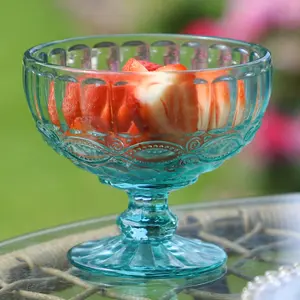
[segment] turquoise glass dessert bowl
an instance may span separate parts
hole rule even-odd
[[[254,137],[259,128],[270,98],[272,66],[270,52],[258,45],[227,39],[186,35],[142,34],[138,35],[117,35],[76,38],[39,45],[25,52],[23,63],[24,69],[23,74],[26,97],[37,128],[47,143],[58,153],[64,156],[78,166],[96,175],[101,182],[126,191],[129,197],[128,209],[117,218],[120,235],[100,240],[89,241],[73,247],[68,253],[69,260],[75,267],[88,273],[121,278],[178,278],[210,275],[208,280],[220,277],[226,267],[226,255],[224,250],[215,245],[196,240],[189,239],[176,235],[177,218],[168,208],[168,193],[194,183],[201,174],[214,170],[225,161],[241,151]]]

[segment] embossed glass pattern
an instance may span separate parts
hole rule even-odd
[[[73,265],[88,272],[113,276],[159,278],[201,275],[208,280],[208,273],[215,277],[221,276],[227,259],[224,251],[217,246],[191,240],[175,235],[177,219],[168,209],[167,198],[170,192],[194,183],[200,175],[218,167],[227,159],[236,154],[252,140],[261,123],[271,92],[271,54],[261,46],[232,40],[192,36],[158,35],[136,35],[100,36],[72,39],[44,44],[28,50],[24,56],[24,86],[28,104],[36,125],[45,140],[55,151],[69,159],[76,165],[96,175],[101,182],[125,190],[129,196],[129,207],[118,219],[121,235],[107,239],[92,241],[76,246],[69,251],[69,259]],[[181,63],[189,70],[170,72],[121,72],[122,68],[131,57],[163,65]]]

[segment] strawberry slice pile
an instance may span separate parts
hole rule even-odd
[[[125,133],[144,136],[146,140],[165,134],[176,136],[181,136],[186,133],[192,133],[198,130],[209,130],[224,127],[227,123],[231,108],[229,86],[223,81],[219,82],[212,82],[215,78],[226,75],[225,71],[195,72],[182,72],[188,69],[180,64],[174,64],[163,66],[146,61],[141,61],[131,58],[124,66],[120,74],[114,73],[98,77],[106,84],[84,84],[85,78],[80,79],[78,83],[67,83],[62,106],[62,112],[66,122],[70,129],[77,129],[83,132],[91,130],[108,133]],[[238,82],[237,99],[235,107],[234,125],[239,124],[243,118],[245,103],[245,94],[243,82]],[[50,118],[53,124],[60,126],[60,121],[57,112],[54,83],[51,83],[49,96],[48,107]],[[195,84],[196,77],[206,81],[206,84]]]
[[[146,61],[141,60],[137,60],[133,58],[132,58],[130,59],[129,59],[122,69],[123,71],[130,72],[141,72],[154,71],[161,67],[161,65]]]

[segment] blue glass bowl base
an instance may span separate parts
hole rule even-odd
[[[104,288],[108,289],[113,295],[119,299],[123,299],[127,296],[129,297],[125,299],[133,299],[132,296],[136,299],[165,299],[174,300],[178,299],[177,294],[180,291],[184,289],[200,289],[204,286],[214,284],[218,284],[226,273],[226,266],[203,273],[198,276],[188,277],[164,278],[160,279],[154,278],[154,279],[143,277],[127,277],[121,276],[117,277],[101,275],[101,273],[95,273],[74,267],[70,269],[70,274],[99,289]]]
[[[226,266],[227,254],[220,248],[212,244],[204,243],[198,240],[188,239],[174,234],[170,239],[152,242],[143,242],[129,239],[123,235],[113,237],[109,237],[104,239],[86,242],[72,248],[68,253],[69,260],[73,266],[83,271],[96,276],[107,276],[114,277],[154,279],[191,278],[200,276],[207,279],[204,281],[213,281],[219,278]],[[205,274],[211,275],[205,278]]]

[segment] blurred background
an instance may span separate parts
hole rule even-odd
[[[274,90],[269,108],[263,124],[254,142],[237,157],[229,161],[216,171],[203,175],[195,185],[172,194],[170,198],[171,204],[279,193],[300,191],[300,133],[300,0],[227,0],[163,0],[43,0],[11,0],[2,2],[0,13],[1,35],[0,62],[1,89],[0,120],[1,148],[0,197],[1,201],[0,218],[0,240],[23,233],[67,222],[119,212],[127,206],[126,194],[106,186],[100,185],[96,177],[75,167],[64,158],[59,156],[45,144],[35,127],[27,106],[22,86],[22,56],[25,49],[40,43],[75,36],[94,34],[151,32],[170,33],[185,33],[224,36],[260,43],[271,49],[274,59]]]

